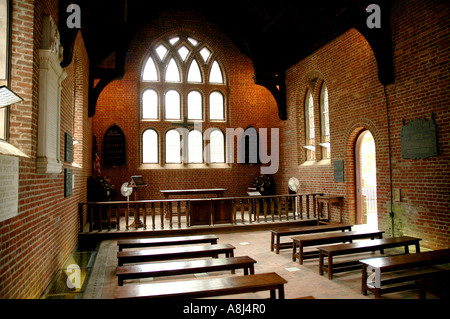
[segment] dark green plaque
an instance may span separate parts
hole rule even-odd
[[[344,182],[344,161],[342,160],[338,160],[340,161],[334,161],[334,181],[337,182]]]
[[[65,134],[65,161],[70,163],[73,162],[73,138],[70,134],[66,133]]]
[[[64,196],[66,197],[72,195],[72,188],[73,178],[73,174],[71,169],[64,169]]]
[[[426,158],[438,155],[437,130],[433,119],[427,120],[423,118],[411,120],[408,124],[402,126],[401,135],[401,154],[403,159],[415,159]]]

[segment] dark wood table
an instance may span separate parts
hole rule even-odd
[[[212,188],[208,189],[184,189],[164,190],[160,190],[160,192],[167,201],[170,196],[174,196],[195,195],[206,195],[215,194],[217,198],[223,197],[223,193],[228,190],[225,188]],[[170,219],[169,209],[168,205],[164,205],[164,214],[166,219]],[[201,216],[208,221],[204,222],[196,223],[199,225],[210,224],[210,218],[209,213],[206,214],[209,216]]]
[[[323,207],[326,203],[328,210],[328,222],[332,221],[331,220],[331,205],[335,205],[339,206],[340,218],[339,222],[342,223],[343,219],[343,197],[337,196],[319,196],[317,197],[316,198],[317,204],[316,206],[318,210],[317,213],[317,218],[318,224],[321,223],[327,223],[320,220],[320,215],[322,215],[323,211]]]

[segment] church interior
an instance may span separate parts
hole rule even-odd
[[[174,296],[171,284],[191,288],[192,299],[222,296],[211,288],[217,282],[236,293],[232,298],[257,299],[270,297],[327,299],[417,299],[421,297],[448,298],[450,247],[450,4],[445,0],[254,1],[246,0],[218,3],[200,0],[143,1],[139,0],[0,0],[0,299],[88,298],[102,299]],[[195,261],[178,261],[166,256],[164,267],[190,268],[190,272],[163,279],[163,271],[145,270],[147,279],[124,273],[122,286],[118,274],[122,263],[154,265],[153,253],[166,251]],[[379,295],[387,266],[400,269],[424,267],[409,277],[414,289]],[[333,274],[333,261],[356,262],[352,271]],[[205,259],[199,246],[222,258]],[[157,240],[174,240],[165,247],[150,246]],[[134,241],[130,249],[118,248],[119,242]],[[63,293],[52,292],[58,284]],[[207,244],[213,234],[219,238]]]

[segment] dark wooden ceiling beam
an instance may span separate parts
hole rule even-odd
[[[366,39],[370,45],[377,60],[379,80],[383,84],[393,83],[395,77],[393,64],[390,20],[391,0],[378,0],[382,10],[382,27],[378,29],[368,29],[366,21],[368,14],[365,10],[370,0],[352,0],[331,2],[326,5],[318,2],[303,2],[283,0],[267,3],[255,0],[241,0],[237,3],[232,2],[220,10],[210,9],[206,0],[186,1],[172,0],[171,6],[201,10],[227,34],[237,45],[243,54],[247,55],[253,62],[255,83],[268,89],[274,97],[277,104],[280,119],[287,119],[286,105],[285,76],[286,70],[330,41],[351,28],[357,29]],[[112,81],[123,77],[125,70],[125,59],[130,41],[141,25],[156,16],[159,10],[167,8],[168,4],[144,0],[60,0],[60,24],[61,41],[64,47],[63,67],[70,64],[74,43],[78,30],[68,29],[61,24],[66,21],[65,10],[68,4],[72,2],[80,4],[82,11],[82,32],[91,65],[91,87],[89,101],[90,116],[94,115],[98,97],[103,89]],[[115,54],[115,66],[110,69],[97,68],[101,62],[111,54]],[[94,88],[95,79],[100,79]]]

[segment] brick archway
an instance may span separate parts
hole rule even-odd
[[[357,140],[361,133],[367,130],[370,131],[374,138],[376,146],[379,138],[379,133],[373,122],[367,119],[357,119],[348,126],[346,130],[346,139],[347,141],[345,155],[345,167],[344,167],[346,186],[346,207],[348,222],[351,223],[356,223],[356,215],[357,211],[356,204],[356,196],[355,192],[356,184],[355,150],[355,147]]]

